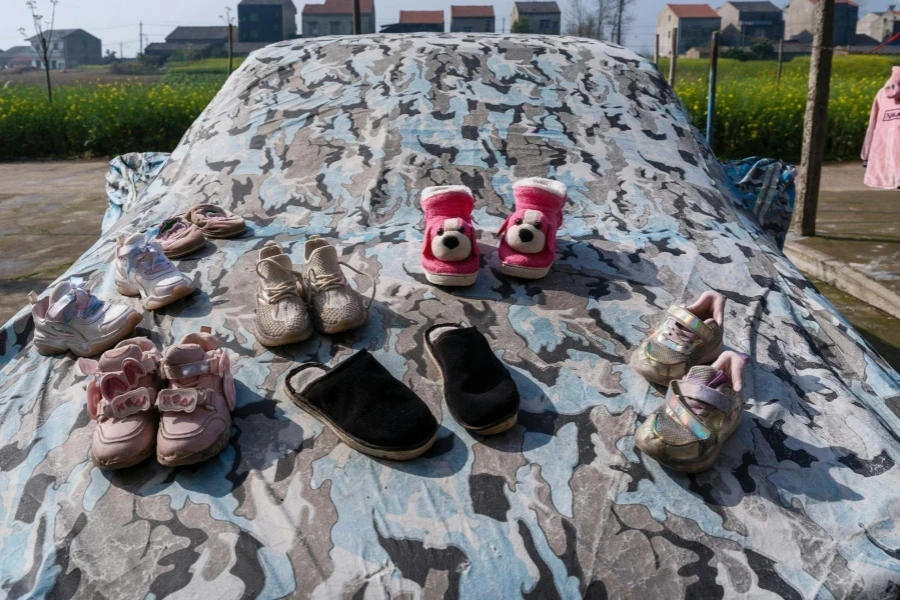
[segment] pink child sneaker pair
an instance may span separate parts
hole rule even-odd
[[[526,279],[539,279],[548,273],[555,259],[557,231],[562,224],[563,210],[567,198],[565,185],[560,182],[542,178],[526,178],[512,185],[516,206],[497,234],[501,239],[499,247],[500,269],[503,274]],[[475,283],[479,267],[480,255],[471,215],[475,203],[471,190],[464,186],[437,186],[424,189],[421,196],[421,202],[425,217],[425,238],[420,260],[428,281],[437,285],[450,286],[466,286]]]
[[[203,327],[200,333],[191,333],[161,354],[151,341],[142,337],[125,340],[103,354],[98,361],[83,358],[78,361],[83,374],[92,376],[87,388],[89,416],[98,422],[93,435],[91,453],[94,464],[101,469],[119,469],[137,464],[156,452],[158,462],[168,467],[201,462],[219,453],[229,442],[231,435],[231,414],[235,401],[235,390],[228,351],[221,348],[209,328]]]

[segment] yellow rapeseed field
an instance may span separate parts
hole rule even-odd
[[[137,80],[120,83],[100,83],[56,88],[52,107],[47,104],[44,90],[38,87],[0,87],[0,160],[70,156],[111,156],[131,151],[171,151],[224,82],[223,59],[205,62],[177,66],[158,84],[146,85]],[[720,60],[714,152],[721,158],[741,158],[754,155],[795,160],[800,154],[809,64],[808,58],[797,58],[785,64],[780,84],[776,84],[776,63],[772,61],[750,61]],[[900,58],[876,56],[839,56],[834,59],[826,153],[831,160],[858,159],[873,97]],[[693,121],[701,130],[705,127],[708,61],[681,59],[675,89]],[[659,69],[666,74],[668,65],[662,63]]]

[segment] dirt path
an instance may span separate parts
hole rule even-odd
[[[4,322],[27,304],[27,291],[41,292],[99,238],[102,218],[107,206],[104,186],[108,160],[91,161],[30,162],[26,163],[0,163],[0,274],[0,323]]]

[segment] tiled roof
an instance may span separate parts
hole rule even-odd
[[[552,2],[515,2],[515,5],[519,14],[528,14],[559,13],[560,11],[558,3],[554,1]]]
[[[289,4],[294,7],[292,0],[241,0],[238,5],[282,5]]]
[[[172,41],[178,42],[184,40],[215,40],[228,38],[228,26],[178,26],[166,37],[167,42]]]
[[[353,0],[326,0],[324,4],[305,4],[302,13],[305,14],[322,14],[345,15],[352,15],[353,7]],[[368,14],[373,12],[374,8],[374,0],[360,0],[360,9],[362,14]]]
[[[718,13],[707,4],[668,4],[667,7],[680,19],[703,18],[719,18]]]
[[[740,11],[753,12],[782,12],[782,9],[770,2],[766,1],[731,1],[730,4]]]
[[[399,23],[404,24],[443,24],[444,20],[443,11],[410,11],[400,10],[400,16]]]
[[[487,6],[465,5],[461,6],[453,5],[451,8],[451,18],[489,18],[494,17],[494,11],[493,6]]]

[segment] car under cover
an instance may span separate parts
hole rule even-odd
[[[219,456],[195,467],[163,468],[152,459],[125,471],[103,472],[88,457],[93,426],[86,412],[85,379],[71,356],[41,357],[30,343],[34,327],[26,308],[0,330],[0,588],[8,597],[260,597],[595,598],[656,597],[896,598],[900,590],[900,418],[900,379],[741,208],[716,159],[652,63],[621,47],[570,37],[426,34],[284,41],[256,52],[239,68],[188,131],[165,167],[138,199],[62,277],[82,276],[97,293],[112,299],[115,239],[207,200],[245,216],[251,228],[242,238],[209,242],[206,251],[178,263],[202,291],[145,317],[138,331],[164,346],[209,325],[232,354],[238,391],[232,442]],[[523,399],[517,427],[494,437],[471,436],[444,411],[438,442],[424,457],[405,463],[374,459],[351,450],[283,395],[282,380],[295,362],[336,362],[364,347],[441,414],[440,373],[424,358],[424,331],[438,321],[477,325],[509,367]],[[712,470],[692,477],[666,469],[634,450],[633,431],[662,401],[662,394],[629,369],[628,357],[670,304],[690,301],[708,288],[727,296],[725,344],[750,356],[743,422]],[[305,239],[318,234],[338,245],[343,260],[374,277],[377,288],[368,323],[358,330],[277,349],[262,348],[253,335],[257,251],[274,239],[301,264]],[[554,177],[568,185],[569,199],[554,269],[542,280],[524,282],[500,275],[495,232],[512,209],[511,182],[526,176]],[[444,289],[427,284],[419,263],[422,215],[417,196],[425,186],[460,183],[474,189],[483,266],[472,288]],[[372,293],[369,281],[347,271],[362,294]]]

